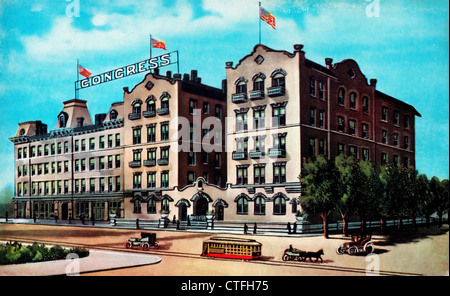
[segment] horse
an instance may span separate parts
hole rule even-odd
[[[305,262],[308,257],[311,263],[312,262],[312,258],[314,258],[316,259],[315,262],[318,262],[319,258],[321,261],[321,263],[323,263],[323,259],[322,259],[321,255],[324,255],[323,249],[321,249],[316,252],[306,252],[305,257]]]

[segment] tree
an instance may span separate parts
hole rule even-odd
[[[333,162],[326,159],[320,155],[313,161],[309,161],[305,162],[302,172],[301,182],[305,187],[305,195],[301,200],[301,206],[308,213],[313,213],[318,212],[323,221],[324,237],[328,239],[328,219],[340,196],[338,187],[339,181],[339,174]]]
[[[430,181],[430,191],[433,196],[434,206],[434,211],[437,213],[439,221],[439,225],[443,224],[442,223],[442,218],[443,214],[448,213],[449,209],[449,179],[443,179],[442,181],[438,178],[434,176]]]

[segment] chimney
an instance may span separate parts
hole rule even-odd
[[[328,69],[330,69],[332,66],[333,59],[331,58],[325,58],[325,63]]]
[[[295,52],[299,52],[302,51],[302,50],[304,46],[303,44],[294,44],[294,50]]]
[[[103,113],[99,114],[96,114],[95,117],[95,125],[101,125],[106,117],[107,115]]]
[[[191,70],[191,81],[194,81],[195,83],[197,76],[198,73],[197,70]]]
[[[166,73],[166,77],[169,78],[171,78],[172,72],[171,71],[167,71]]]
[[[156,75],[159,75],[159,68],[155,68],[153,73]]]
[[[184,73],[183,75],[183,79],[184,81],[188,81],[189,79],[189,74],[188,73]]]
[[[229,61],[227,62],[226,63],[226,67],[224,68],[231,68],[233,66],[233,62]]]
[[[222,82],[222,93],[227,94],[227,79],[223,79]]]
[[[173,73],[173,78],[179,80],[181,80],[181,74],[179,73],[175,73],[174,75]]]
[[[376,87],[377,81],[378,80],[373,78],[371,79],[370,80],[370,85]]]

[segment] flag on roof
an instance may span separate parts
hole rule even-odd
[[[91,74],[91,72],[82,66],[83,65],[78,64],[78,68],[79,74],[83,75],[84,77],[89,78]]]
[[[266,10],[261,6],[260,9],[260,16],[261,20],[262,20],[268,23],[274,29],[276,29],[276,19],[271,13]]]
[[[157,39],[151,38],[152,47],[154,48],[158,48],[166,50],[166,47],[165,42],[162,41]]]

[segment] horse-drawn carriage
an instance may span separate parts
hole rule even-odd
[[[364,252],[368,254],[373,252],[375,248],[374,247],[371,241],[371,235],[369,234],[365,234],[357,235],[355,234],[351,236],[351,242],[347,242],[338,246],[336,252],[340,255],[347,253],[350,255],[354,255],[358,253]]]
[[[143,250],[147,251],[148,250],[152,247],[159,249],[159,243],[156,239],[156,233],[146,233],[142,232],[141,234],[141,238],[131,238],[125,243],[126,248],[139,247]]]
[[[309,257],[309,261],[313,262],[312,261],[312,257],[313,258],[317,259],[315,261],[316,263],[320,259],[322,263],[323,261],[322,257],[320,256],[324,254],[322,249],[316,252],[312,252],[300,250],[292,247],[292,245],[287,249],[285,249],[282,259],[284,261],[306,261]]]

